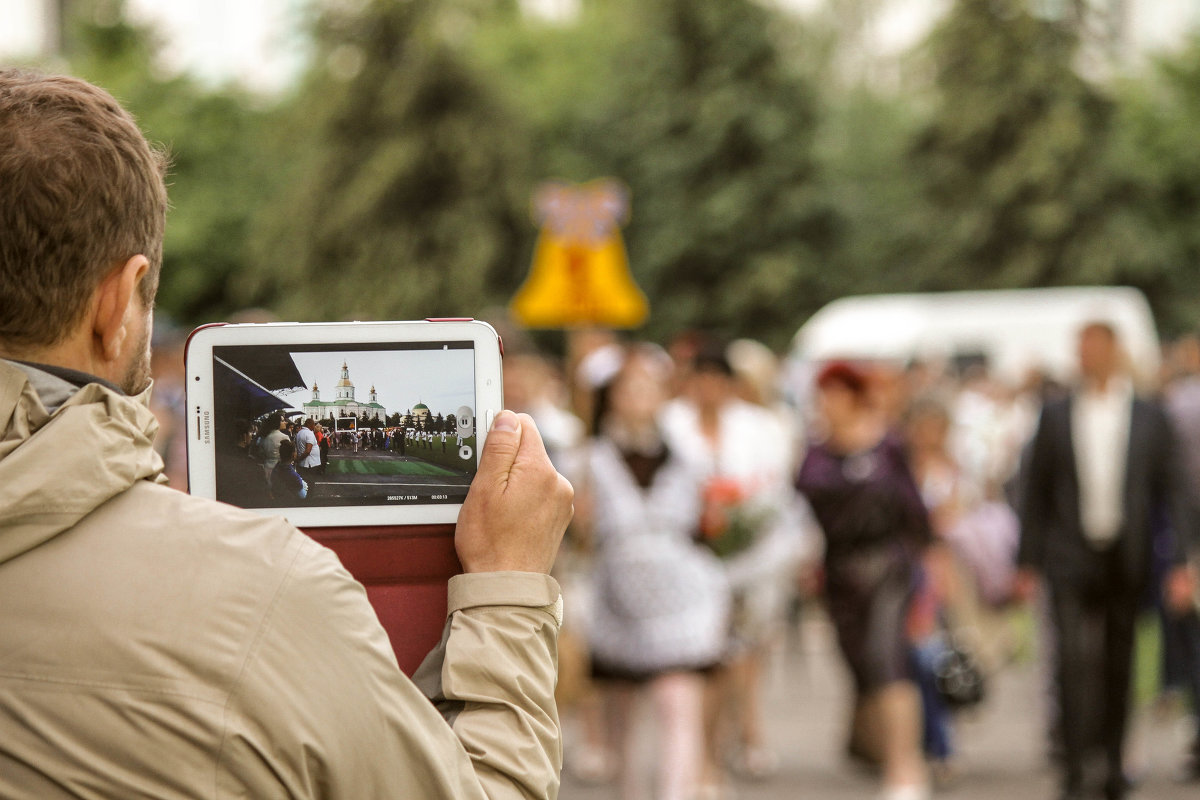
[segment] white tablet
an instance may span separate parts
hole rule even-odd
[[[479,454],[493,417],[502,407],[501,342],[490,324],[468,320],[410,322],[292,323],[205,326],[194,331],[186,347],[189,492],[267,514],[281,514],[300,527],[399,525],[454,523],[477,467]]]

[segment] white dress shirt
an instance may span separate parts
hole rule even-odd
[[[1124,520],[1124,492],[1133,396],[1132,384],[1125,378],[1111,378],[1103,391],[1088,385],[1077,393],[1073,401],[1071,422],[1073,446],[1079,485],[1080,512],[1084,534],[1095,547],[1102,550],[1114,541]]]

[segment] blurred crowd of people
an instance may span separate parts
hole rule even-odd
[[[764,659],[802,609],[822,600],[853,685],[846,755],[878,770],[883,798],[925,798],[934,787],[957,779],[954,715],[984,700],[988,678],[1017,654],[1012,609],[1027,606],[1043,633],[1037,656],[1046,679],[1046,746],[1062,774],[1063,798],[1082,797],[1084,767],[1103,776],[1096,794],[1121,799],[1130,788],[1124,748],[1134,621],[1140,609],[1158,609],[1165,644],[1161,684],[1181,697],[1200,691],[1200,653],[1192,585],[1178,571],[1185,545],[1197,543],[1192,509],[1171,508],[1177,499],[1200,497],[1200,346],[1190,339],[1171,349],[1158,382],[1138,386],[1135,410],[1133,378],[1114,329],[1100,322],[1081,332],[1079,387],[1032,372],[1018,382],[1003,381],[982,359],[896,364],[833,362],[784,371],[766,346],[746,340],[723,346],[698,335],[680,336],[666,348],[595,334],[577,337],[563,363],[527,351],[505,362],[508,404],[533,415],[577,493],[577,513],[558,571],[572,601],[560,693],[574,727],[566,765],[580,780],[611,783],[620,798],[726,798],[737,781],[770,779],[778,761],[762,724]],[[1083,452],[1076,476],[1070,437],[1064,461],[1051,463],[1031,443],[1049,438],[1042,407],[1071,407],[1100,448]],[[1094,497],[1075,497],[1093,470],[1109,476],[1099,490],[1116,510],[1106,540],[1088,538]],[[1141,404],[1180,438],[1160,453],[1139,442]],[[1134,418],[1109,429],[1085,416],[1095,392],[1119,390],[1110,419]],[[1066,540],[1081,547],[1066,557],[1092,573],[1077,582],[1045,559]],[[656,776],[639,771],[635,752],[649,735],[656,744]],[[1106,710],[1090,720],[1078,708],[1081,691],[1109,698]],[[653,707],[651,733],[634,731],[640,699]],[[1154,517],[1142,564],[1140,527],[1147,513]],[[1090,628],[1100,631],[1091,641],[1065,634]],[[1153,465],[1144,477],[1126,457]]]
[[[1046,682],[1046,748],[1062,772],[1063,798],[1084,797],[1085,776],[1104,770],[1099,793],[1117,800],[1129,790],[1126,738],[1134,622],[1147,608],[1158,615],[1162,634],[1161,689],[1193,710],[1200,693],[1200,631],[1193,574],[1182,568],[1188,546],[1197,546],[1195,498],[1200,497],[1200,339],[1187,338],[1167,348],[1161,373],[1148,381],[1123,360],[1116,330],[1099,321],[1080,332],[1078,385],[1031,373],[1018,382],[1003,380],[981,359],[886,364],[838,362],[784,367],[766,346],[745,339],[726,344],[688,333],[664,347],[600,332],[574,334],[564,359],[550,358],[519,342],[505,361],[506,405],[533,415],[556,465],[576,486],[576,514],[556,570],[569,602],[561,650],[560,703],[569,728],[567,767],[579,781],[610,784],[621,800],[727,798],[738,781],[770,780],[779,764],[764,725],[763,687],[768,656],[801,614],[820,607],[831,624],[854,691],[847,713],[847,756],[878,771],[882,798],[916,800],[956,778],[955,714],[986,700],[986,684],[1021,648],[1012,609],[1026,607],[1042,631],[1036,655]],[[266,469],[298,455],[303,431],[244,431],[242,447]],[[655,744],[654,776],[641,769],[637,749],[649,736]],[[336,441],[341,447],[414,445],[385,431],[383,443]],[[332,436],[318,429],[315,468],[325,464]],[[1200,779],[1200,737],[1196,739],[1187,775]],[[653,730],[637,730],[646,703]],[[292,455],[264,456],[289,443]]]

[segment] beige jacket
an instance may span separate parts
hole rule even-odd
[[[518,573],[460,576],[451,580],[445,636],[411,682],[401,673],[363,589],[330,552],[285,522],[183,494],[160,485],[161,462],[151,447],[156,422],[141,398],[129,399],[96,383],[77,390],[62,379],[0,360],[0,798],[539,798],[556,796],[561,765],[560,730],[554,699],[560,589],[549,576]]]

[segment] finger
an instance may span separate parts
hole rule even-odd
[[[565,532],[566,525],[569,525],[575,514],[575,492],[571,482],[560,474],[558,478],[559,484],[559,491],[560,495],[563,499],[563,503],[567,508],[565,518],[562,526]]]
[[[516,457],[518,461],[524,464],[531,465],[542,463],[549,463],[549,458],[542,438],[533,419],[527,414],[520,414],[522,437],[520,443],[520,450]]]
[[[505,482],[521,449],[525,426],[521,417],[509,410],[504,410],[496,415],[481,452],[477,476],[487,481],[496,481]]]

